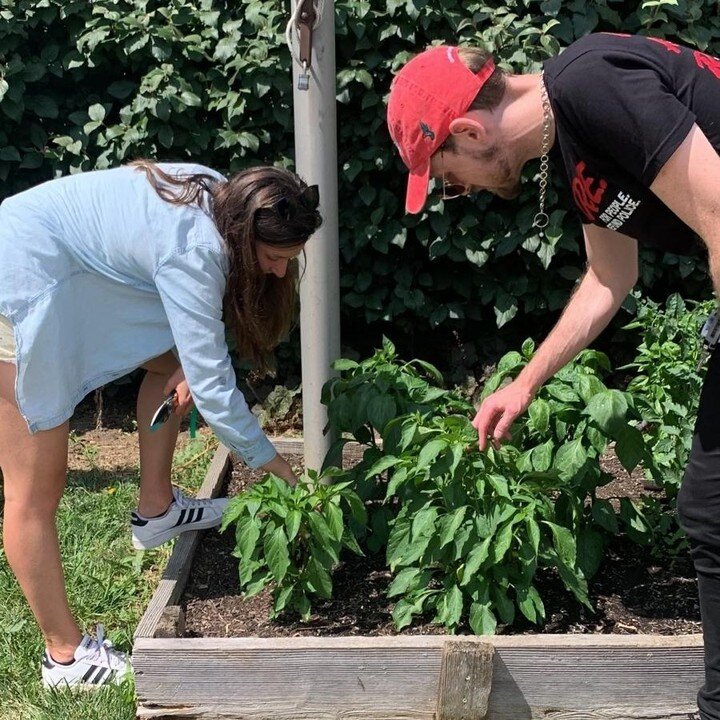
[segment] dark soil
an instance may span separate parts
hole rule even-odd
[[[238,560],[231,555],[235,543],[232,531],[222,534],[208,532],[198,549],[182,603],[186,612],[186,635],[206,637],[259,636],[397,635],[391,615],[393,604],[386,599],[385,592],[392,579],[381,555],[359,558],[350,555],[335,571],[333,576],[334,596],[332,600],[314,602],[312,615],[308,623],[292,616],[270,621],[271,593],[268,589],[250,600],[244,601],[238,589]],[[499,626],[498,632],[503,634],[562,633],[608,633],[625,634],[648,633],[670,635],[701,632],[696,580],[690,559],[684,553],[673,562],[654,560],[649,552],[619,537],[590,585],[590,595],[595,605],[594,613],[583,607],[568,593],[555,573],[549,571],[539,575],[536,584],[545,604],[547,619],[543,626],[535,626],[520,617],[512,628]],[[604,467],[615,479],[598,494],[613,501],[622,496],[636,497],[655,492],[645,482],[640,471],[629,475],[611,455],[605,460]],[[228,494],[233,496],[261,478],[261,474],[236,463],[228,487]],[[443,634],[444,630],[424,619],[402,630],[401,634]],[[291,457],[291,464],[300,467],[303,458]],[[469,628],[460,628],[460,632],[471,632]]]

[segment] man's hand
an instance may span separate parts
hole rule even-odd
[[[510,428],[515,419],[527,409],[533,398],[533,393],[517,380],[490,395],[483,401],[472,423],[478,432],[478,446],[481,451],[485,450],[488,439],[492,441],[494,447],[499,447],[501,441],[511,439]]]
[[[169,378],[164,388],[164,393],[167,397],[175,391],[177,399],[173,412],[183,418],[191,410],[193,403],[188,384],[181,366]]]
[[[297,482],[297,478],[289,464],[281,455],[277,454],[270,462],[262,466],[262,469],[277,476],[286,481],[289,485],[294,486]]]

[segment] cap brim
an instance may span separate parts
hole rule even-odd
[[[424,168],[420,170],[411,171],[409,175],[407,188],[406,201],[406,212],[413,214],[420,213],[424,208],[428,195],[430,171],[430,163],[428,162]]]

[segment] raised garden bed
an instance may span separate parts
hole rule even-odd
[[[136,632],[134,654],[140,717],[183,717],[300,720],[342,718],[467,720],[486,717],[495,720],[629,720],[633,718],[667,720],[693,717],[696,692],[703,678],[702,639],[699,633],[665,634],[674,628],[659,616],[642,623],[624,613],[608,625],[583,625],[570,615],[555,619],[555,626],[569,633],[500,634],[492,637],[448,636],[433,626],[407,631],[392,636],[390,626],[370,630],[356,607],[349,608],[344,621],[338,611],[325,613],[334,621],[267,623],[262,597],[256,598],[243,621],[232,615],[223,622],[222,567],[195,572],[184,603],[188,610],[188,625],[180,604],[199,540],[190,533],[179,539],[164,576]],[[223,448],[216,454],[200,493],[204,496],[218,495],[230,477],[231,459]],[[674,593],[686,578],[665,578],[659,570],[644,590]],[[382,584],[381,571],[370,568],[363,604],[373,609],[373,579]],[[276,440],[283,455],[302,452],[298,441]],[[221,565],[237,561],[221,559],[224,539],[208,537]],[[674,624],[676,630],[699,629],[696,616]],[[681,588],[674,606],[682,608],[695,589]],[[360,593],[344,580],[335,584],[357,598]],[[186,637],[201,632],[215,637]],[[236,633],[254,636],[216,637]],[[316,637],[325,631],[333,637]],[[623,634],[607,634],[609,628]]]

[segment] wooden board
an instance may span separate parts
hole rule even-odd
[[[255,720],[391,720],[435,720],[445,643],[491,643],[494,649],[492,690],[489,699],[488,720],[686,720],[695,708],[695,694],[703,679],[702,637],[536,635],[483,638],[428,636],[305,638],[214,638],[165,640],[139,639],[134,649],[140,717],[229,718]]]

